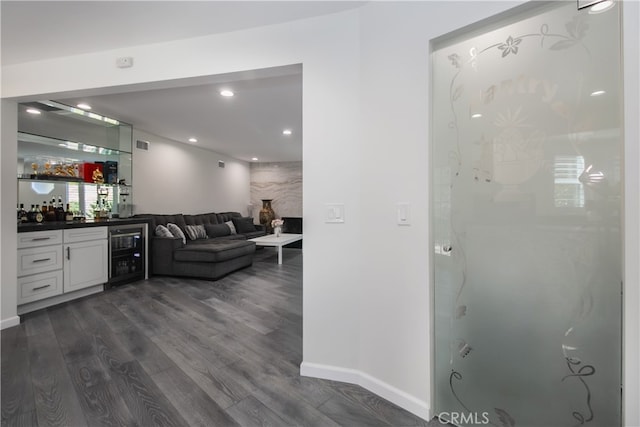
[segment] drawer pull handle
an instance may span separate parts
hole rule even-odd
[[[67,260],[70,260],[70,247],[67,247]]]
[[[48,284],[47,285],[36,287],[32,289],[32,291],[36,291],[47,288],[51,286],[52,285]]]
[[[45,258],[41,259],[37,259],[32,261],[34,263],[44,262],[49,261],[52,259],[50,258]]]
[[[40,241],[49,240],[52,238],[50,237],[41,237],[37,238],[33,238],[30,240],[35,241]]]

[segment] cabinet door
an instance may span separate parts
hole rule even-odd
[[[68,292],[108,282],[108,277],[107,240],[97,240],[64,245],[64,292]]]

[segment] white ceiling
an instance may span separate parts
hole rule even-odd
[[[217,79],[213,83],[89,97],[62,99],[57,101],[70,105],[76,105],[81,102],[88,103],[93,111],[133,124],[135,128],[176,141],[202,147],[246,161],[258,158],[260,162],[297,161],[302,160],[302,80],[301,67],[284,67],[288,73],[266,73],[272,70],[258,70],[245,79],[247,73],[234,73]],[[229,98],[221,96],[218,92],[223,88],[233,89],[235,96]],[[285,128],[293,131],[290,136],[282,135]],[[197,138],[197,143],[188,143],[190,137]]]
[[[364,5],[362,1],[58,1],[1,1],[1,57],[3,65],[7,65],[60,56],[64,56],[233,31],[335,13]],[[283,67],[276,69],[213,76],[204,84],[201,80],[195,85],[143,91],[58,100],[71,105],[81,101],[89,103],[94,111],[132,124],[135,128],[180,142],[186,142],[191,136],[199,139],[196,145],[248,161],[257,156],[261,162],[302,160],[302,80],[301,67]],[[222,86],[232,88],[237,95],[229,99],[219,96],[218,91]],[[293,134],[287,137],[281,133],[284,128],[292,128]]]

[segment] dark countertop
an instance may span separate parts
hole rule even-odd
[[[80,222],[76,221],[70,222],[61,221],[37,223],[28,223],[18,224],[18,232],[27,232],[66,229],[103,226],[112,226],[136,224],[141,224],[149,222],[147,218],[116,218],[118,219],[113,219],[97,221],[89,220],[85,222]]]

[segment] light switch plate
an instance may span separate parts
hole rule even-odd
[[[397,224],[400,225],[407,226],[411,224],[410,217],[410,207],[409,203],[397,203]]]
[[[334,203],[330,204],[325,204],[325,223],[344,223],[344,204],[337,204]]]

